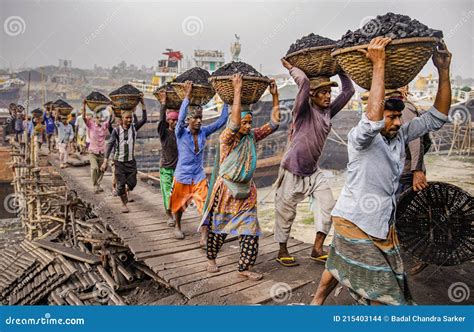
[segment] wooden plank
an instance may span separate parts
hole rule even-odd
[[[161,272],[159,276],[168,281],[174,278],[181,277],[194,274],[200,272],[206,271],[207,265],[207,258],[205,254],[203,254],[200,260],[193,263],[181,264],[180,266]],[[230,264],[236,264],[239,258],[239,250],[236,248],[230,248],[230,246],[226,246],[224,245],[217,259],[217,264],[221,267]],[[276,243],[267,241],[259,244],[259,250],[260,254],[266,253],[270,250],[274,250]],[[268,249],[269,246],[272,249]]]
[[[173,254],[165,256],[147,259],[147,264],[153,268],[151,269],[157,273],[160,271],[168,270],[175,267],[187,265],[189,261],[202,260],[204,261],[208,259],[200,255],[204,251],[201,249],[181,253]],[[260,242],[260,246],[263,246],[266,242],[271,243],[273,242],[271,235],[272,234],[268,234],[262,238]],[[230,254],[234,252],[230,250],[226,250],[227,246],[219,253],[219,257],[223,257]],[[226,239],[226,243],[234,241],[238,238],[233,237]]]
[[[246,279],[236,273],[236,266],[227,265],[220,272],[212,274],[206,272],[197,274],[199,279],[194,278],[194,282],[188,283],[188,281],[193,280],[193,277],[170,280],[170,284],[175,287],[187,297],[191,298],[198,295],[208,293],[224,287],[246,281]],[[260,256],[255,265],[257,267],[270,260],[270,265],[281,267],[275,260],[276,253],[278,252],[278,248],[272,252]],[[300,244],[298,250],[306,250],[311,246],[307,244]],[[182,281],[187,282],[183,285],[179,285]],[[257,270],[261,270],[258,267]]]
[[[100,259],[98,257],[84,253],[76,249],[72,248],[66,247],[58,243],[51,242],[47,240],[38,240],[32,242],[38,246],[48,250],[53,251],[67,257],[83,262],[91,264],[96,264],[100,263]]]
[[[147,259],[148,258],[166,255],[174,253],[186,251],[200,248],[199,242],[195,244],[191,244],[180,247],[174,248],[170,248],[153,251],[146,252],[135,255],[136,259],[141,260]]]
[[[264,277],[263,279],[258,281],[248,280],[235,284],[223,287],[211,292],[196,296],[187,303],[191,305],[198,304],[215,304],[244,303],[243,300],[233,301],[235,296],[228,296],[230,295],[239,293],[246,289],[253,287],[262,287],[262,284],[266,282],[270,276],[272,280],[276,278],[274,275],[276,269],[280,270],[287,275],[291,274],[295,274],[294,268],[284,268],[280,266],[273,266],[273,264],[268,272],[268,277]],[[292,251],[295,255],[301,261],[305,259],[303,252],[300,249],[306,250],[308,245],[303,243],[292,248]],[[263,271],[263,265],[258,269]],[[270,259],[269,263],[273,263]]]
[[[268,276],[264,282],[249,288],[243,289],[237,292],[230,292],[227,289],[227,296],[223,291],[223,296],[225,304],[242,304],[240,303],[253,304],[264,303],[269,301],[273,301],[276,297],[275,290],[277,288],[288,290],[288,298],[291,302],[291,294],[299,288],[312,282],[320,276],[324,269],[324,265],[311,261],[306,253],[300,252],[297,256],[300,265],[294,268],[289,271],[281,266],[272,266],[270,262],[266,262],[260,267]],[[317,284],[313,287],[316,291]]]
[[[258,270],[265,270],[265,277],[262,281],[254,282],[241,277],[235,271],[239,256],[237,238],[230,238],[221,251],[217,261],[222,271],[216,274],[207,273],[207,259],[204,252],[199,245],[199,235],[196,230],[200,217],[195,208],[189,208],[183,216],[182,224],[183,230],[187,236],[184,240],[175,240],[173,234],[173,228],[166,225],[167,218],[162,203],[161,193],[157,189],[145,184],[137,186],[130,196],[136,201],[129,204],[131,214],[116,214],[116,210],[121,206],[119,199],[111,196],[109,191],[99,194],[93,194],[92,184],[84,179],[89,177],[88,167],[76,168],[71,167],[59,172],[66,175],[68,183],[83,198],[100,207],[96,212],[104,222],[109,225],[131,250],[137,259],[141,260],[163,279],[170,282],[175,288],[187,296],[194,298],[188,303],[193,304],[222,302],[229,303],[251,303],[268,301],[270,287],[282,276],[292,290],[310,282],[308,275],[301,266],[287,270],[276,264],[274,259],[279,248],[270,234],[260,239],[260,251],[256,266]],[[311,245],[292,240],[289,244],[290,251],[297,252],[311,249]],[[107,173],[102,183],[104,188],[111,187],[111,176]],[[173,296],[159,304],[174,302],[181,298]],[[304,271],[306,278],[300,276]]]
[[[206,269],[207,261],[202,263],[197,269],[198,270],[191,274],[183,271],[171,274],[163,274],[163,278],[173,285],[180,286],[198,281],[203,278],[214,278],[232,271],[235,271],[240,254],[238,249],[232,250],[232,254],[225,257],[218,257],[217,263],[221,271],[216,273],[209,274]],[[279,248],[278,243],[271,243],[270,245],[264,246],[260,249],[256,264],[257,265],[268,259],[274,259]],[[297,243],[288,243],[288,249],[298,245]],[[183,277],[179,275],[183,273]],[[274,255],[271,258],[270,255]]]

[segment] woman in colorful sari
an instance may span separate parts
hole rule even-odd
[[[273,97],[273,105],[270,122],[258,128],[252,129],[252,122],[253,116],[249,106],[241,106],[242,74],[235,74],[232,79],[234,90],[234,97],[231,117],[219,140],[220,144],[219,155],[215,160],[220,162],[215,166],[211,182],[216,179],[207,200],[202,221],[202,225],[208,225],[209,229],[207,244],[208,272],[213,273],[220,271],[215,261],[227,235],[239,235],[240,257],[237,270],[242,276],[252,280],[261,280],[262,274],[249,271],[256,261],[258,250],[258,241],[261,231],[257,217],[257,191],[253,178],[257,161],[256,142],[260,141],[278,129],[280,118],[278,92],[275,82],[271,81],[270,92]]]

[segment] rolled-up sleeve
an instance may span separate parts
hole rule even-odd
[[[448,116],[440,112],[433,107],[429,111],[418,117],[414,119],[408,123],[403,125],[400,129],[407,143],[429,132],[439,130],[448,120]]]
[[[384,126],[385,121],[383,119],[379,121],[372,121],[367,118],[366,114],[363,114],[361,119],[357,125],[349,133],[348,138],[349,142],[353,145],[356,150],[361,150],[367,148],[371,143],[375,136],[380,133]]]

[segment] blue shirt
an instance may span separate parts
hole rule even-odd
[[[55,130],[55,121],[54,117],[50,115],[48,118],[45,113],[44,116],[44,121],[46,128],[46,133],[49,134],[53,134]]]
[[[405,148],[407,143],[431,131],[435,131],[441,128],[447,120],[447,116],[432,107],[429,111],[407,123],[403,124],[395,137],[388,141],[380,132],[384,126],[384,120],[378,121],[370,121],[364,113],[356,128],[352,128],[348,135],[348,152],[349,162],[347,166],[347,178],[338,200],[331,215],[344,218],[355,224],[368,235],[382,239],[386,239],[392,218],[395,214],[397,189],[399,185],[399,179],[403,171],[405,158]]]
[[[182,103],[180,108],[178,120],[175,130],[177,140],[178,154],[178,161],[174,175],[177,181],[184,184],[195,184],[205,179],[206,178],[204,170],[203,161],[204,149],[207,139],[207,137],[221,128],[226,124],[228,116],[228,105],[224,104],[220,117],[213,123],[207,126],[202,126],[198,134],[198,147],[199,151],[195,153],[195,146],[193,136],[185,121],[187,114],[189,101],[186,97]]]

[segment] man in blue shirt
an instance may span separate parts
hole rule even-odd
[[[348,154],[347,177],[344,187],[332,212],[332,219],[335,232],[328,259],[319,286],[312,303],[321,305],[338,282],[349,288],[351,295],[362,304],[386,304],[397,305],[413,303],[407,284],[406,276],[400,254],[399,244],[394,224],[397,191],[400,177],[403,172],[406,144],[430,132],[439,130],[447,120],[451,99],[450,72],[451,55],[444,44],[439,44],[433,55],[433,63],[438,70],[439,78],[438,90],[433,107],[429,111],[407,123],[402,124],[401,117],[405,105],[401,99],[385,98],[385,47],[391,42],[390,38],[377,37],[370,42],[366,55],[373,63],[373,74],[367,109],[359,123],[348,133]]]
[[[54,141],[53,136],[55,132],[56,128],[55,127],[55,119],[53,115],[52,116],[52,112],[51,108],[52,102],[49,102],[45,104],[44,103],[45,111],[43,119],[45,126],[45,136],[49,152],[50,153],[51,153],[53,148],[54,148]]]
[[[228,116],[228,106],[225,104],[218,120],[207,126],[202,127],[202,108],[199,106],[192,106],[188,113],[189,102],[192,89],[192,82],[188,80],[185,84],[186,96],[183,101],[180,108],[178,120],[175,130],[177,140],[178,152],[178,161],[174,175],[174,179],[172,191],[170,199],[170,209],[176,219],[174,235],[176,239],[184,239],[184,235],[181,229],[181,221],[182,215],[187,206],[188,202],[193,199],[200,214],[202,213],[208,190],[207,185],[207,179],[204,170],[203,162],[204,148],[208,137],[226,124]],[[207,237],[207,227],[201,227],[201,245],[205,245]]]

